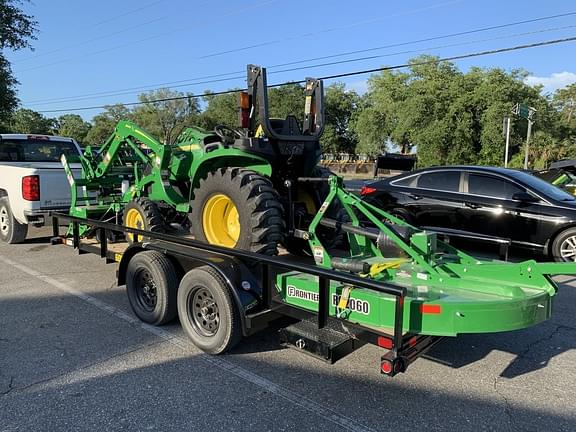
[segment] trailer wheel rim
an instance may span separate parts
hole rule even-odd
[[[237,243],[240,236],[240,225],[238,209],[230,198],[223,194],[215,194],[209,198],[204,206],[202,216],[203,229],[208,242],[215,245],[233,248]]]
[[[1,209],[0,207],[0,231],[1,231],[3,235],[7,235],[8,232],[10,227],[8,211],[7,211],[6,207],[2,207]]]
[[[142,308],[149,312],[154,311],[157,303],[157,289],[156,284],[150,272],[146,269],[140,269],[135,276],[136,295],[138,302]]]
[[[565,238],[560,247],[560,255],[564,261],[576,261],[576,235]]]
[[[144,220],[142,214],[136,209],[133,208],[128,210],[126,214],[125,223],[126,227],[138,229],[144,229]],[[130,241],[133,241],[135,235],[127,232],[127,236]]]
[[[219,308],[211,292],[203,286],[196,286],[191,292],[188,298],[188,306],[187,310],[189,315],[189,320],[196,332],[203,336],[209,337],[213,336],[218,332],[220,321],[220,317]]]

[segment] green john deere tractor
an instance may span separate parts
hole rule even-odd
[[[164,145],[133,123],[121,120],[107,141],[95,153],[89,148],[79,159],[83,168],[81,178],[74,179],[69,164],[75,160],[62,158],[71,185],[72,197],[71,214],[85,218],[121,222],[126,226],[158,232],[191,231],[197,239],[213,244],[274,255],[280,242],[293,252],[308,252],[308,244],[303,238],[303,228],[310,221],[328,193],[327,183],[298,182],[301,177],[327,177],[331,172],[318,166],[321,153],[319,142],[324,127],[323,86],[320,80],[307,79],[305,87],[304,119],[300,122],[292,115],[282,120],[269,118],[266,76],[265,68],[248,65],[248,91],[239,93],[239,128],[218,126],[211,132],[194,127],[184,130],[174,145]],[[339,211],[336,205],[328,211],[336,218]],[[340,240],[333,235],[324,239],[334,244]],[[91,230],[86,226],[83,230],[88,236]]]

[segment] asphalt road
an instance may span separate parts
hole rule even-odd
[[[413,363],[406,373],[391,379],[378,374],[379,347],[366,346],[332,366],[278,345],[274,331],[265,332],[243,342],[232,354],[213,358],[201,353],[188,342],[178,323],[156,328],[141,324],[132,314],[122,287],[115,287],[115,264],[107,265],[95,255],[77,255],[69,246],[49,246],[46,239],[47,230],[36,232],[37,237],[21,245],[0,245],[0,431],[214,430],[279,431],[283,430],[416,431],[424,430],[576,431],[576,278],[564,277],[552,320],[533,328],[512,333],[466,336],[443,340],[428,356]]]

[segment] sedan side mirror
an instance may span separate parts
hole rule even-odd
[[[517,201],[519,201],[525,203],[532,203],[537,202],[540,200],[538,198],[531,194],[527,192],[519,192],[514,194],[513,193],[512,200]]]

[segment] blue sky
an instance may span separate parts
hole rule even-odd
[[[21,51],[7,54],[20,85],[19,96],[23,106],[39,111],[69,109],[123,102],[133,102],[144,89],[177,85],[176,90],[200,93],[207,89],[217,91],[244,86],[246,64],[253,63],[268,67],[269,84],[405,63],[409,58],[425,53],[444,57],[547,40],[576,36],[576,15],[461,36],[416,43],[412,41],[576,11],[576,4],[565,0],[532,1],[497,1],[443,0],[391,2],[371,0],[339,1],[225,0],[197,1],[175,0],[74,1],[66,0],[36,1],[24,4],[24,9],[39,21],[40,35],[34,43],[35,51]],[[527,69],[530,73],[529,84],[543,83],[547,92],[576,81],[576,42],[456,61],[463,71],[472,66]],[[368,74],[339,80],[361,92],[365,90]],[[88,120],[100,110],[75,111]],[[350,59],[348,63],[319,66],[319,64]],[[302,61],[328,56],[334,56],[324,60]],[[48,116],[58,116],[64,113],[44,112]],[[369,50],[361,53],[342,55],[347,52]],[[281,71],[297,67],[308,67],[301,70]],[[357,61],[361,57],[376,57]],[[299,62],[288,66],[278,65]]]

